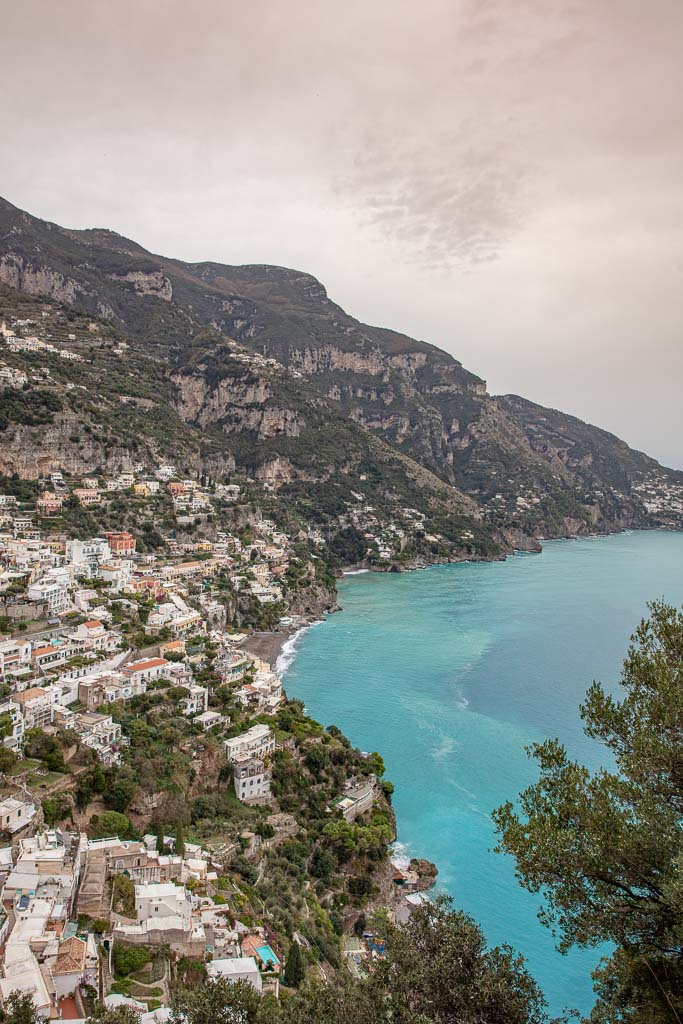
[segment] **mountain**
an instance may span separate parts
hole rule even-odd
[[[436,346],[357,321],[329,298],[323,285],[307,273],[268,265],[227,266],[215,263],[189,263],[154,255],[136,243],[104,229],[74,231],[40,220],[0,199],[0,279],[7,295],[21,293],[57,303],[63,310],[96,320],[101,337],[124,338],[132,359],[146,361],[145,378],[155,380],[154,415],[134,427],[142,440],[162,417],[177,423],[177,437],[191,446],[193,465],[246,473],[283,496],[310,503],[313,518],[335,514],[353,489],[377,500],[390,499],[428,510],[443,531],[451,516],[459,519],[454,542],[466,527],[476,534],[479,553],[492,544],[500,550],[537,538],[634,527],[680,526],[683,515],[683,474],[665,468],[603,430],[514,396],[491,397],[484,381]],[[94,375],[113,372],[101,364],[98,348]],[[5,464],[17,441],[5,445]]]

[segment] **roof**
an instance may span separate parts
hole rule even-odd
[[[164,658],[153,658],[148,660],[136,662],[126,666],[123,671],[130,672],[144,671],[151,668],[163,666],[169,663]]]
[[[53,974],[69,974],[83,971],[85,967],[86,951],[86,942],[74,936],[60,943],[59,950],[56,962],[52,970]]]
[[[33,650],[33,657],[37,656],[50,653],[57,652],[58,648],[52,645],[48,645],[43,647],[37,648]]]
[[[48,695],[48,691],[46,689],[38,687],[30,687],[23,691],[13,694],[12,698],[15,702],[22,703],[26,702],[34,698]]]
[[[91,629],[100,627],[104,624],[99,620],[89,620],[84,623],[85,627]]]
[[[207,970],[210,977],[228,977],[241,976],[245,974],[258,974],[258,967],[253,956],[244,956],[246,957],[224,958],[214,960],[207,964]]]

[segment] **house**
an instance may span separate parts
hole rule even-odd
[[[106,538],[97,537],[86,540],[71,539],[66,542],[65,553],[67,563],[73,563],[78,566],[82,566],[86,573],[92,576],[97,576],[100,564],[111,561],[112,553]]]
[[[51,1001],[44,978],[37,960],[30,950],[29,944],[25,944],[25,959],[4,963],[4,977],[0,978],[0,1000],[4,1006],[13,992],[30,994],[35,1012],[40,1018],[49,1019],[51,1015]]]
[[[193,915],[190,893],[183,887],[167,883],[143,883],[135,886],[135,904],[137,924],[115,924],[114,939],[137,945],[165,945],[175,952],[180,952],[186,955],[203,956],[207,940],[206,932],[199,915]]]
[[[224,742],[224,750],[229,761],[234,761],[240,758],[249,757],[265,757],[275,749],[275,741],[269,726],[264,724],[257,724],[245,732]]]
[[[13,798],[7,798],[0,802],[0,831],[8,832],[12,835],[26,827],[35,818],[36,812],[35,803],[18,800]]]
[[[168,654],[174,654],[184,655],[186,648],[186,643],[183,637],[174,639],[161,644],[159,648],[160,655],[163,657]]]
[[[81,742],[96,752],[98,758],[105,766],[109,766],[120,763],[121,757],[119,748],[122,743],[121,732],[121,726],[113,721],[112,716],[90,711],[77,713],[57,705],[55,709],[54,723],[62,728],[70,729],[77,733]]]
[[[250,660],[243,655],[227,652],[218,659],[217,670],[220,673],[223,684],[227,684],[236,683],[242,680],[244,676],[251,664]]]
[[[112,552],[118,555],[130,555],[135,553],[136,547],[136,538],[130,533],[126,531],[110,532],[105,534],[110,548]]]
[[[46,672],[62,664],[66,661],[66,647],[62,645],[58,646],[54,644],[48,644],[33,649],[31,658],[35,671]]]
[[[218,712],[209,710],[196,716],[193,723],[200,726],[204,731],[208,731],[212,728],[220,723],[229,723],[229,718],[225,717]]]
[[[104,703],[126,702],[145,693],[147,688],[146,680],[137,676],[127,676],[121,672],[111,671],[101,671],[78,680],[77,699],[85,706],[87,711],[92,711]]]
[[[23,742],[25,727],[22,710],[20,705],[12,699],[0,700],[0,718],[5,726],[7,731],[2,741],[4,746],[15,751],[19,750]]]
[[[207,964],[207,974],[211,980],[224,979],[230,982],[245,981],[252,985],[260,993],[263,987],[260,971],[253,956],[215,959]]]
[[[120,640],[119,635],[108,629],[99,619],[93,619],[79,625],[71,635],[77,640],[82,641],[87,650],[112,652],[118,648]]]
[[[193,684],[185,688],[188,690],[188,696],[182,699],[180,703],[182,712],[185,716],[189,716],[207,711],[208,707],[208,688]]]
[[[152,920],[156,921],[165,917],[178,917],[188,926],[191,918],[191,896],[184,886],[177,886],[172,883],[143,883],[135,886],[135,910],[138,921]]]
[[[252,804],[263,804],[269,802],[271,798],[271,790],[270,786],[272,775],[271,769],[267,768],[261,759],[254,757],[248,757],[234,762],[233,769],[233,779],[236,795],[243,803]]]
[[[88,507],[101,503],[102,498],[99,490],[88,488],[74,488],[73,493],[81,506]]]
[[[30,601],[46,603],[48,611],[51,615],[60,615],[68,611],[72,607],[69,595],[69,588],[70,580],[68,574],[57,570],[53,570],[41,579],[33,583],[28,587],[27,596]]]
[[[23,691],[14,694],[12,699],[20,707],[23,717],[26,729],[37,727],[42,728],[52,723],[54,716],[54,690],[37,687],[30,687]]]
[[[53,492],[45,491],[36,502],[36,510],[39,514],[48,516],[57,514],[63,508],[63,497]]]
[[[30,642],[26,640],[16,639],[0,641],[0,681],[4,682],[10,678],[28,674],[31,670],[31,657],[32,651]]]
[[[351,823],[359,816],[371,808],[380,793],[376,777],[372,774],[367,780],[356,784],[352,783],[348,785],[344,795],[336,800],[333,805],[335,810],[339,811],[347,822]]]
[[[87,942],[75,936],[73,936],[59,943],[57,958],[51,969],[57,999],[71,995],[80,984],[86,981]]]
[[[143,680],[148,683],[161,677],[167,674],[172,664],[163,658],[152,658],[133,662],[125,666],[122,671],[125,675]]]

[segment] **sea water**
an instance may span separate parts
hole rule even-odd
[[[593,678],[615,689],[631,632],[646,613],[646,602],[661,597],[680,605],[683,601],[683,534],[659,531],[547,543],[542,553],[519,555],[498,563],[448,565],[406,574],[367,574],[344,578],[339,584],[341,611],[299,637],[285,652],[280,663],[288,696],[303,699],[312,716],[327,725],[335,723],[361,749],[383,754],[387,777],[394,782],[399,841],[410,856],[426,857],[439,865],[439,887],[480,923],[490,944],[510,943],[526,956],[529,968],[547,996],[552,1013],[569,1006],[587,1012],[594,999],[590,974],[599,957],[595,951],[573,950],[565,956],[556,951],[552,935],[537,921],[538,897],[523,890],[515,879],[513,859],[496,853],[490,810],[516,795],[538,775],[525,753],[526,744],[557,736],[573,757],[594,768],[608,761],[603,749],[583,735],[578,708]]]

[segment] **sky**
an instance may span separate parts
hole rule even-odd
[[[487,381],[490,393],[516,393],[604,426],[669,465],[683,468],[683,345],[680,338],[683,307],[683,2],[677,0],[301,0],[24,0],[3,6],[0,40],[2,148],[0,194],[24,210],[69,227],[109,227],[160,253],[182,259],[281,264],[309,271],[354,316],[438,344]]]

